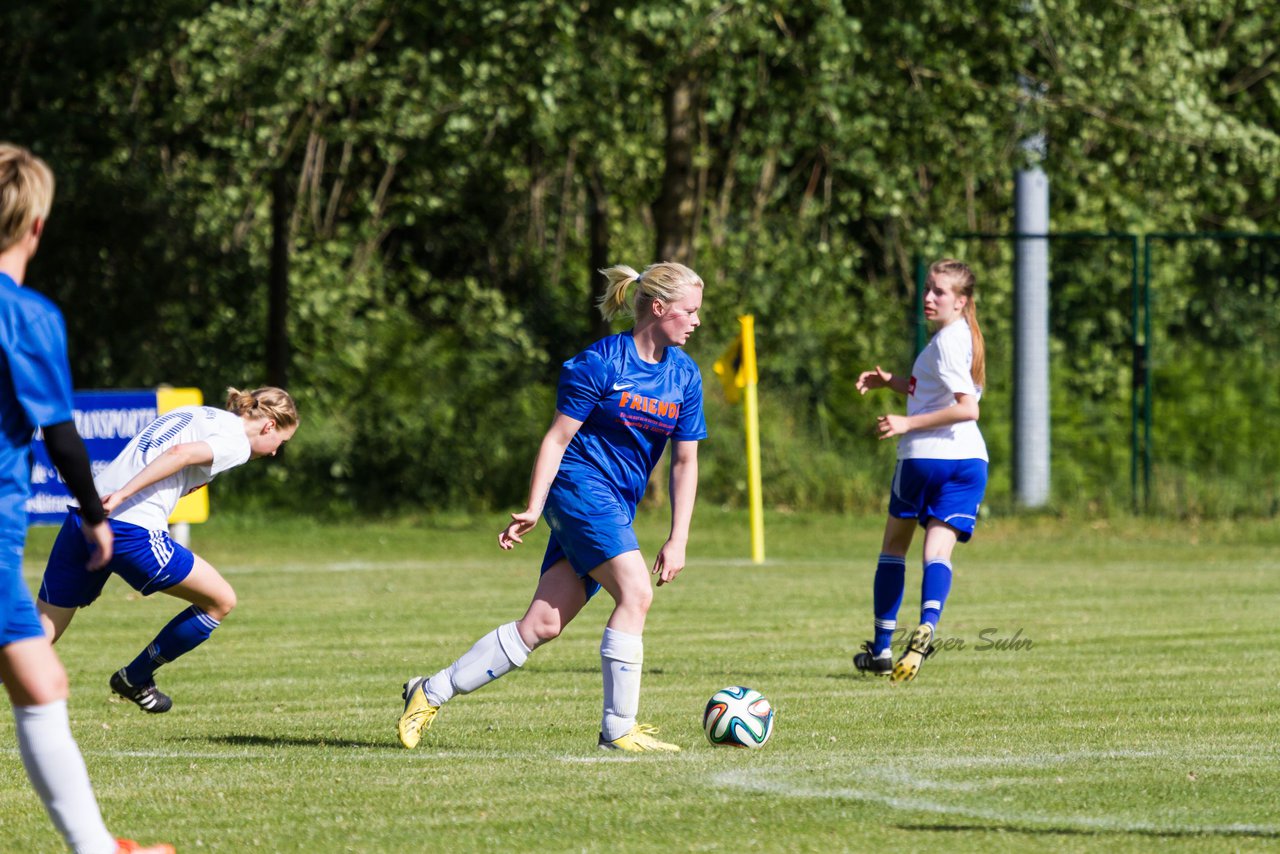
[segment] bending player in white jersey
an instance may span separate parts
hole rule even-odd
[[[956,543],[970,540],[987,483],[988,455],[978,424],[979,401],[985,381],[985,344],[977,321],[974,293],[975,277],[968,266],[957,260],[943,259],[930,266],[924,301],[925,316],[938,332],[915,360],[910,378],[887,374],[880,368],[860,374],[856,386],[861,393],[886,386],[908,397],[908,415],[887,414],[877,419],[880,438],[900,437],[887,521],[873,586],[874,636],[853,659],[857,670],[890,677],[894,682],[913,680],[923,660],[933,652],[933,637],[952,583],[951,556]],[[899,661],[894,665],[890,646],[905,588],[905,558],[917,526],[925,528],[920,622]]]
[[[160,591],[192,603],[169,622],[132,662],[111,676],[110,689],[150,713],[164,713],[173,706],[170,698],[155,687],[154,670],[204,643],[237,604],[234,589],[213,566],[168,536],[168,519],[181,496],[203,486],[219,474],[252,459],[273,455],[297,431],[298,415],[292,398],[283,390],[269,386],[248,393],[229,388],[226,411],[206,406],[185,406],[163,414],[144,428],[94,481],[115,536],[115,555],[102,571],[89,571],[79,512],[70,512],[52,550],[40,589],[38,605],[43,622],[55,643],[78,611],[98,598],[109,575],[115,573],[144,596]]]

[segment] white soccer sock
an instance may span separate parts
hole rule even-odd
[[[635,725],[638,712],[643,656],[643,636],[625,633],[605,627],[600,648],[604,692],[602,732],[605,741],[613,741],[625,734]]]
[[[522,667],[531,651],[519,636],[515,621],[501,626],[480,639],[462,656],[451,665],[429,678],[424,690],[427,700],[434,705],[442,705],[458,694],[467,694],[503,676],[513,668]]]
[[[28,775],[56,827],[72,850],[78,854],[114,854],[118,845],[102,820],[81,753],[71,733],[65,699],[37,706],[17,706],[13,708],[20,754]]]

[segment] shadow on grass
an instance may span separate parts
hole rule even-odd
[[[208,741],[219,744],[240,746],[273,747],[279,746],[336,748],[392,748],[401,749],[399,743],[392,739],[376,742],[353,740],[319,735],[307,737],[252,735],[225,735],[208,737]]]
[[[1055,835],[1070,836],[1093,836],[1128,835],[1158,838],[1235,837],[1274,839],[1280,838],[1280,831],[1258,828],[1254,829],[1248,828],[1212,827],[1162,830],[1154,828],[1080,828],[1047,826],[1043,827],[1031,827],[1014,825],[907,825],[899,824],[894,826],[901,830],[948,833],[990,832],[997,833],[1013,833],[1043,836]]]

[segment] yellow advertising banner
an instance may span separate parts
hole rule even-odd
[[[180,499],[168,521],[171,525],[182,523],[203,523],[209,519],[209,506],[208,487],[196,490]],[[202,392],[195,388],[159,387],[156,392],[157,414],[161,414],[182,406],[203,404]]]

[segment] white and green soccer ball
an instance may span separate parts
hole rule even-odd
[[[717,691],[708,702],[703,715],[703,728],[711,745],[755,749],[762,747],[770,738],[774,725],[774,711],[769,701],[758,691],[740,686],[730,686]]]

